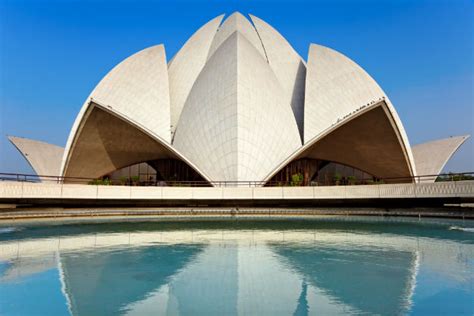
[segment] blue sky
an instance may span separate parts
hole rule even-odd
[[[8,141],[5,135],[23,136],[64,146],[74,119],[86,97],[102,77],[115,65],[133,53],[152,45],[163,43],[169,60],[201,25],[219,14],[237,11],[258,16],[276,28],[306,60],[309,43],[317,43],[336,49],[354,60],[378,81],[398,111],[412,144],[453,135],[474,134],[474,0],[438,0],[422,1],[390,0],[280,1],[130,1],[29,0],[0,0],[0,172],[33,172]],[[470,139],[446,166],[445,171],[474,171],[474,140]]]

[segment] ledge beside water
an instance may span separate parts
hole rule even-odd
[[[448,206],[436,208],[354,208],[288,208],[213,208],[206,207],[188,208],[83,208],[33,208],[29,207],[12,209],[0,209],[0,222],[31,220],[71,220],[98,219],[111,220],[125,218],[129,219],[178,220],[191,220],[214,219],[225,220],[244,219],[249,218],[274,219],[297,218],[328,216],[367,216],[396,217],[416,217],[423,218],[430,217],[445,218],[474,219],[474,207],[470,205],[461,205],[457,206]]]
[[[48,218],[74,218],[151,217],[162,218],[169,217],[185,219],[199,218],[293,217],[331,215],[398,216],[474,218],[474,181],[453,181],[447,182],[366,185],[346,186],[282,187],[148,187],[37,183],[21,182],[0,182],[0,220],[10,220]]]

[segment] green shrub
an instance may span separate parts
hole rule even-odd
[[[348,176],[347,179],[349,184],[352,185],[356,184],[357,180],[358,179],[354,176]]]
[[[111,185],[112,183],[112,181],[108,178],[104,179],[95,179],[88,182],[88,184],[93,185]]]
[[[291,180],[290,185],[293,186],[301,186],[303,182],[304,176],[303,178],[303,174],[299,173],[298,173],[291,175]]]
[[[121,176],[123,177],[119,177],[121,178],[119,179],[121,184],[124,185],[126,185],[129,179],[129,178],[125,176]]]
[[[138,176],[133,176],[132,175],[131,180],[133,183],[133,184],[137,185],[139,183],[140,177]]]

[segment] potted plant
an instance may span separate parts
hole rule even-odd
[[[301,186],[301,185],[303,181],[303,175],[300,173],[296,173],[291,176],[291,181],[290,185],[293,186]]]
[[[128,177],[124,176],[123,176],[119,178],[119,180],[121,184],[122,185],[126,185],[128,181]]]
[[[138,176],[133,176],[132,175],[131,180],[134,186],[138,186],[139,184],[140,177]]]
[[[355,185],[357,181],[357,178],[354,176],[348,176],[347,178],[349,185]]]

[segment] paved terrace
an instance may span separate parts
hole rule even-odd
[[[405,207],[424,207],[441,206],[448,204],[474,203],[474,181],[456,181],[429,183],[386,184],[334,186],[292,187],[159,187],[70,184],[15,182],[5,181],[0,183],[0,204],[11,204],[35,206],[63,206],[67,207],[108,206],[124,207],[129,206],[182,206],[186,207],[203,206],[230,206],[234,207],[257,206],[283,207],[300,206],[310,207],[327,206]]]

